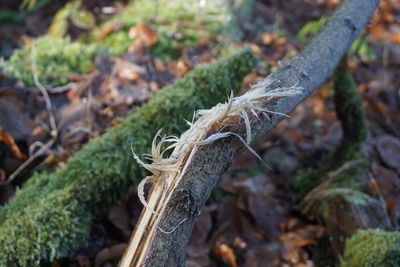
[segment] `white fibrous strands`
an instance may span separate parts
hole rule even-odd
[[[240,139],[244,146],[261,160],[257,154],[249,145],[252,139],[252,122],[255,120],[260,120],[262,116],[269,120],[271,114],[279,115],[289,117],[285,114],[266,109],[265,105],[274,100],[284,97],[290,97],[301,93],[303,88],[295,86],[287,88],[278,88],[264,92],[265,89],[271,82],[267,79],[252,87],[252,90],[238,97],[231,95],[226,103],[217,105],[210,109],[200,110],[196,112],[192,122],[187,122],[190,128],[178,138],[175,136],[161,136],[161,129],[156,135],[153,141],[151,155],[144,155],[145,158],[153,163],[144,163],[134,152],[133,155],[135,160],[142,166],[151,172],[153,176],[149,176],[142,180],[138,187],[138,191],[139,199],[147,209],[153,213],[156,213],[155,207],[151,207],[146,201],[144,195],[144,188],[145,184],[150,183],[157,187],[161,187],[165,188],[165,194],[172,192],[173,188],[185,165],[195,147],[212,143],[220,139],[235,136]],[[246,137],[244,138],[236,133],[222,131],[228,126],[233,126],[232,122],[238,124],[243,123],[245,127]],[[174,149],[170,157],[164,159],[163,156],[166,150]],[[162,147],[164,143],[173,143],[163,150]],[[160,142],[156,142],[160,137]]]

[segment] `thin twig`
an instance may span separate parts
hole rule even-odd
[[[32,44],[31,57],[32,63],[32,67],[33,79],[36,86],[41,92],[44,98],[46,106],[47,112],[48,110],[50,124],[51,128],[51,136],[52,138],[56,138],[58,134],[58,132],[54,115],[50,98],[49,97],[46,87],[39,81],[36,62],[36,53],[35,46],[36,45]]]
[[[36,61],[36,52],[34,44],[32,44],[31,56],[32,64],[32,69],[33,79],[36,86],[41,92],[44,98],[46,106],[47,111],[48,111],[51,130],[50,134],[52,139],[45,144],[36,152],[33,154],[10,175],[6,181],[0,182],[0,185],[8,185],[28,166],[38,157],[44,152],[48,150],[55,142],[57,138],[58,134],[57,126],[52,108],[52,104],[48,94],[45,85],[41,84],[38,77]],[[34,143],[33,146],[37,146],[38,143]],[[30,151],[32,150],[30,147]]]
[[[3,185],[7,185],[11,183],[24,169],[28,166],[38,157],[45,151],[47,150],[54,144],[55,140],[56,139],[52,139],[43,146],[36,152],[31,156],[22,164],[10,175],[6,181],[2,181],[0,182],[0,186]]]

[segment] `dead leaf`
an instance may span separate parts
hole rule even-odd
[[[127,204],[125,200],[119,204],[111,208],[108,214],[108,219],[112,222],[114,226],[121,230],[125,237],[129,237],[131,234],[132,230],[130,226],[130,220],[127,208]]]
[[[241,249],[245,249],[247,247],[247,243],[244,241],[239,237],[235,237],[234,242],[234,246]]]
[[[396,34],[392,34],[391,37],[391,42],[395,44],[400,44],[400,33],[394,33]]]
[[[184,60],[180,59],[178,61],[174,62],[171,63],[170,67],[173,73],[174,73],[179,77],[181,77],[185,75],[191,69],[189,65]]]
[[[110,260],[114,259],[119,258],[123,255],[124,250],[126,249],[127,245],[126,243],[120,243],[122,244],[117,244],[113,246],[102,249],[97,255],[95,261],[95,267],[99,267],[103,266],[103,264]]]
[[[74,259],[76,263],[75,267],[89,267],[91,266],[90,261],[88,257],[89,256],[78,254]]]
[[[158,37],[157,33],[150,28],[150,27],[145,24],[140,23],[135,26],[134,26],[129,30],[129,34],[128,34],[131,39],[136,39],[128,49],[129,54],[130,53],[137,53],[141,54],[144,50],[146,48],[150,47],[154,45],[158,42]]]
[[[340,0],[327,0],[327,3],[328,7],[332,8],[336,7],[339,1]]]
[[[133,81],[138,81],[142,79],[140,75],[135,71],[132,69],[126,68],[124,68],[120,70],[119,75],[122,79],[125,79]]]
[[[96,38],[97,40],[101,40],[110,34],[116,32],[120,30],[124,24],[125,23],[121,22],[113,25],[109,25],[105,26],[97,33]]]
[[[262,56],[262,51],[260,47],[256,44],[251,44],[250,46],[252,51],[255,55],[260,56],[258,57]]]
[[[294,242],[294,246],[297,247],[301,247],[299,248],[310,245],[315,245],[318,243],[314,240],[305,238],[303,239],[299,239]]]
[[[13,137],[7,132],[1,129],[0,130],[0,142],[3,142],[8,145],[8,146],[16,158],[21,159],[19,160],[25,161],[27,158],[20,150],[16,144],[16,143]]]
[[[386,165],[396,170],[400,173],[400,140],[394,137],[387,135],[386,135],[379,138],[376,145],[377,150],[381,158]]]
[[[216,255],[217,253],[218,257],[222,259],[226,262],[232,267],[237,267],[236,257],[233,250],[228,246],[225,244],[219,244],[216,250]]]
[[[152,92],[158,92],[160,88],[159,87],[157,83],[158,82],[152,81],[150,82],[149,83],[149,87]]]
[[[396,198],[393,197],[389,198],[386,202],[386,208],[389,215],[390,216],[394,215],[393,214],[393,210],[396,204]]]
[[[273,41],[274,40],[274,36],[271,34],[266,32],[261,35],[261,39],[262,43],[266,45],[270,45]]]

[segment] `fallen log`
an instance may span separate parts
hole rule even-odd
[[[305,49],[302,53],[291,60],[284,62],[278,70],[256,86],[252,91],[240,97],[232,98],[228,103],[215,106],[213,109],[199,112],[200,117],[185,134],[176,140],[175,147],[170,158],[161,161],[158,153],[153,153],[153,163],[145,163],[136,158],[144,166],[154,174],[143,181],[152,181],[153,186],[137,226],[119,266],[184,266],[186,246],[198,214],[220,176],[232,162],[236,154],[245,146],[249,149],[248,143],[252,138],[264,133],[275,125],[283,118],[282,114],[289,113],[323,82],[327,79],[352,43],[363,29],[379,1],[345,0],[320,32]]]
[[[89,235],[91,221],[127,194],[129,187],[139,181],[146,172],[139,168],[132,159],[131,149],[143,154],[151,144],[152,138],[161,127],[168,133],[181,133],[187,128],[185,120],[190,120],[195,109],[210,107],[225,99],[231,91],[238,92],[242,87],[242,78],[255,67],[256,58],[250,51],[246,50],[211,64],[197,68],[172,85],[165,88],[151,98],[149,102],[134,112],[118,126],[112,128],[101,137],[93,140],[67,161],[67,166],[52,173],[37,173],[17,192],[12,202],[0,209],[0,266],[38,266],[41,262],[52,261],[59,258],[71,256],[80,246],[84,245]]]

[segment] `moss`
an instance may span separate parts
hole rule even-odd
[[[335,152],[334,159],[340,164],[346,161],[362,157],[361,156],[361,146],[366,139],[368,134],[368,130],[362,100],[355,82],[351,73],[347,68],[343,66],[344,63],[337,68],[334,77],[334,84],[335,90],[334,99],[337,115],[342,124],[343,134],[342,143],[337,151]]]
[[[127,195],[129,187],[142,179],[146,173],[133,160],[131,154],[131,145],[137,154],[147,153],[155,133],[162,127],[167,134],[181,134],[187,127],[184,119],[190,120],[195,109],[208,108],[225,99],[231,90],[238,92],[241,88],[241,80],[255,66],[256,58],[247,50],[205,66],[196,68],[174,84],[165,88],[152,97],[150,101],[128,117],[122,124],[112,128],[101,137],[93,140],[70,158],[65,168],[56,170],[53,174],[36,174],[19,190],[11,203],[0,210],[0,266],[12,266],[16,261],[22,266],[36,266],[38,261],[53,261],[59,257],[69,256],[87,240],[90,220]]]
[[[327,20],[327,18],[323,16],[320,19],[311,21],[304,25],[297,34],[296,37],[300,42],[305,42],[307,38],[309,35],[313,35],[319,32],[322,27],[326,24]]]
[[[33,75],[33,67],[35,62],[37,73],[40,80],[44,85],[54,87],[68,83],[68,73],[80,73],[84,74],[94,70],[94,60],[97,55],[103,51],[95,44],[84,44],[73,42],[68,38],[58,38],[46,36],[37,39],[26,45],[24,48],[16,50],[10,58],[4,64],[5,73],[9,76],[22,81],[28,86],[34,86]],[[32,49],[34,46],[34,54]]]
[[[348,161],[357,160],[366,160],[362,152],[362,145],[366,140],[368,133],[368,129],[363,106],[362,99],[360,95],[351,72],[347,68],[347,61],[345,59],[338,67],[334,75],[334,99],[337,117],[341,121],[343,132],[343,137],[340,144],[335,151],[325,158],[317,169],[301,170],[296,176],[293,181],[293,189],[297,192],[306,192],[310,190],[315,186],[320,183],[322,178],[329,172],[338,168]],[[350,175],[346,183],[352,183],[352,177],[358,177]],[[356,168],[356,172],[360,170]],[[362,169],[366,166],[361,166]]]
[[[371,229],[367,230],[361,230],[359,231],[346,241],[346,245],[341,266],[346,267],[360,266],[367,267],[395,267],[400,266],[400,232],[389,232],[379,229]]]
[[[123,12],[115,16],[95,30],[92,35],[96,36],[105,27],[119,25],[124,25],[119,30],[114,33],[108,35],[100,40],[100,44],[110,49],[111,54],[117,56],[125,53],[133,41],[128,36],[129,29],[133,26],[139,23],[144,23],[148,25],[156,31],[159,37],[159,42],[150,49],[153,55],[169,60],[173,59],[179,56],[179,47],[182,46],[189,48],[193,47],[197,44],[197,40],[210,34],[221,34],[238,41],[240,30],[235,19],[232,19],[235,10],[239,10],[240,6],[236,8],[231,6],[228,1],[224,0],[205,1],[203,6],[199,0],[172,1],[168,0],[140,0],[138,1],[133,1],[125,8]],[[245,0],[246,4],[251,0]]]
[[[86,74],[94,69],[94,59],[100,54],[106,54],[116,56],[126,53],[133,41],[128,35],[129,29],[139,23],[146,23],[158,33],[158,42],[149,49],[154,56],[167,60],[177,59],[180,55],[180,47],[190,48],[195,46],[200,38],[213,34],[222,34],[236,40],[240,31],[233,17],[234,8],[230,6],[229,1],[223,0],[207,1],[204,6],[199,6],[200,2],[196,0],[187,0],[179,2],[166,0],[138,0],[128,5],[123,12],[117,15],[94,31],[91,35],[96,36],[102,28],[122,23],[122,28],[117,31],[106,36],[100,40],[93,38],[84,42],[71,42],[70,38],[62,38],[47,36],[36,39],[21,49],[16,50],[4,64],[5,74],[15,79],[23,81],[26,85],[31,87],[35,86],[33,79],[33,66],[32,47],[36,48],[34,59],[39,79],[45,86],[54,87],[69,83],[68,73]],[[182,23],[195,25],[195,27],[183,26]],[[156,21],[151,16],[157,17],[160,21]],[[206,30],[197,29],[196,27],[201,27]]]

